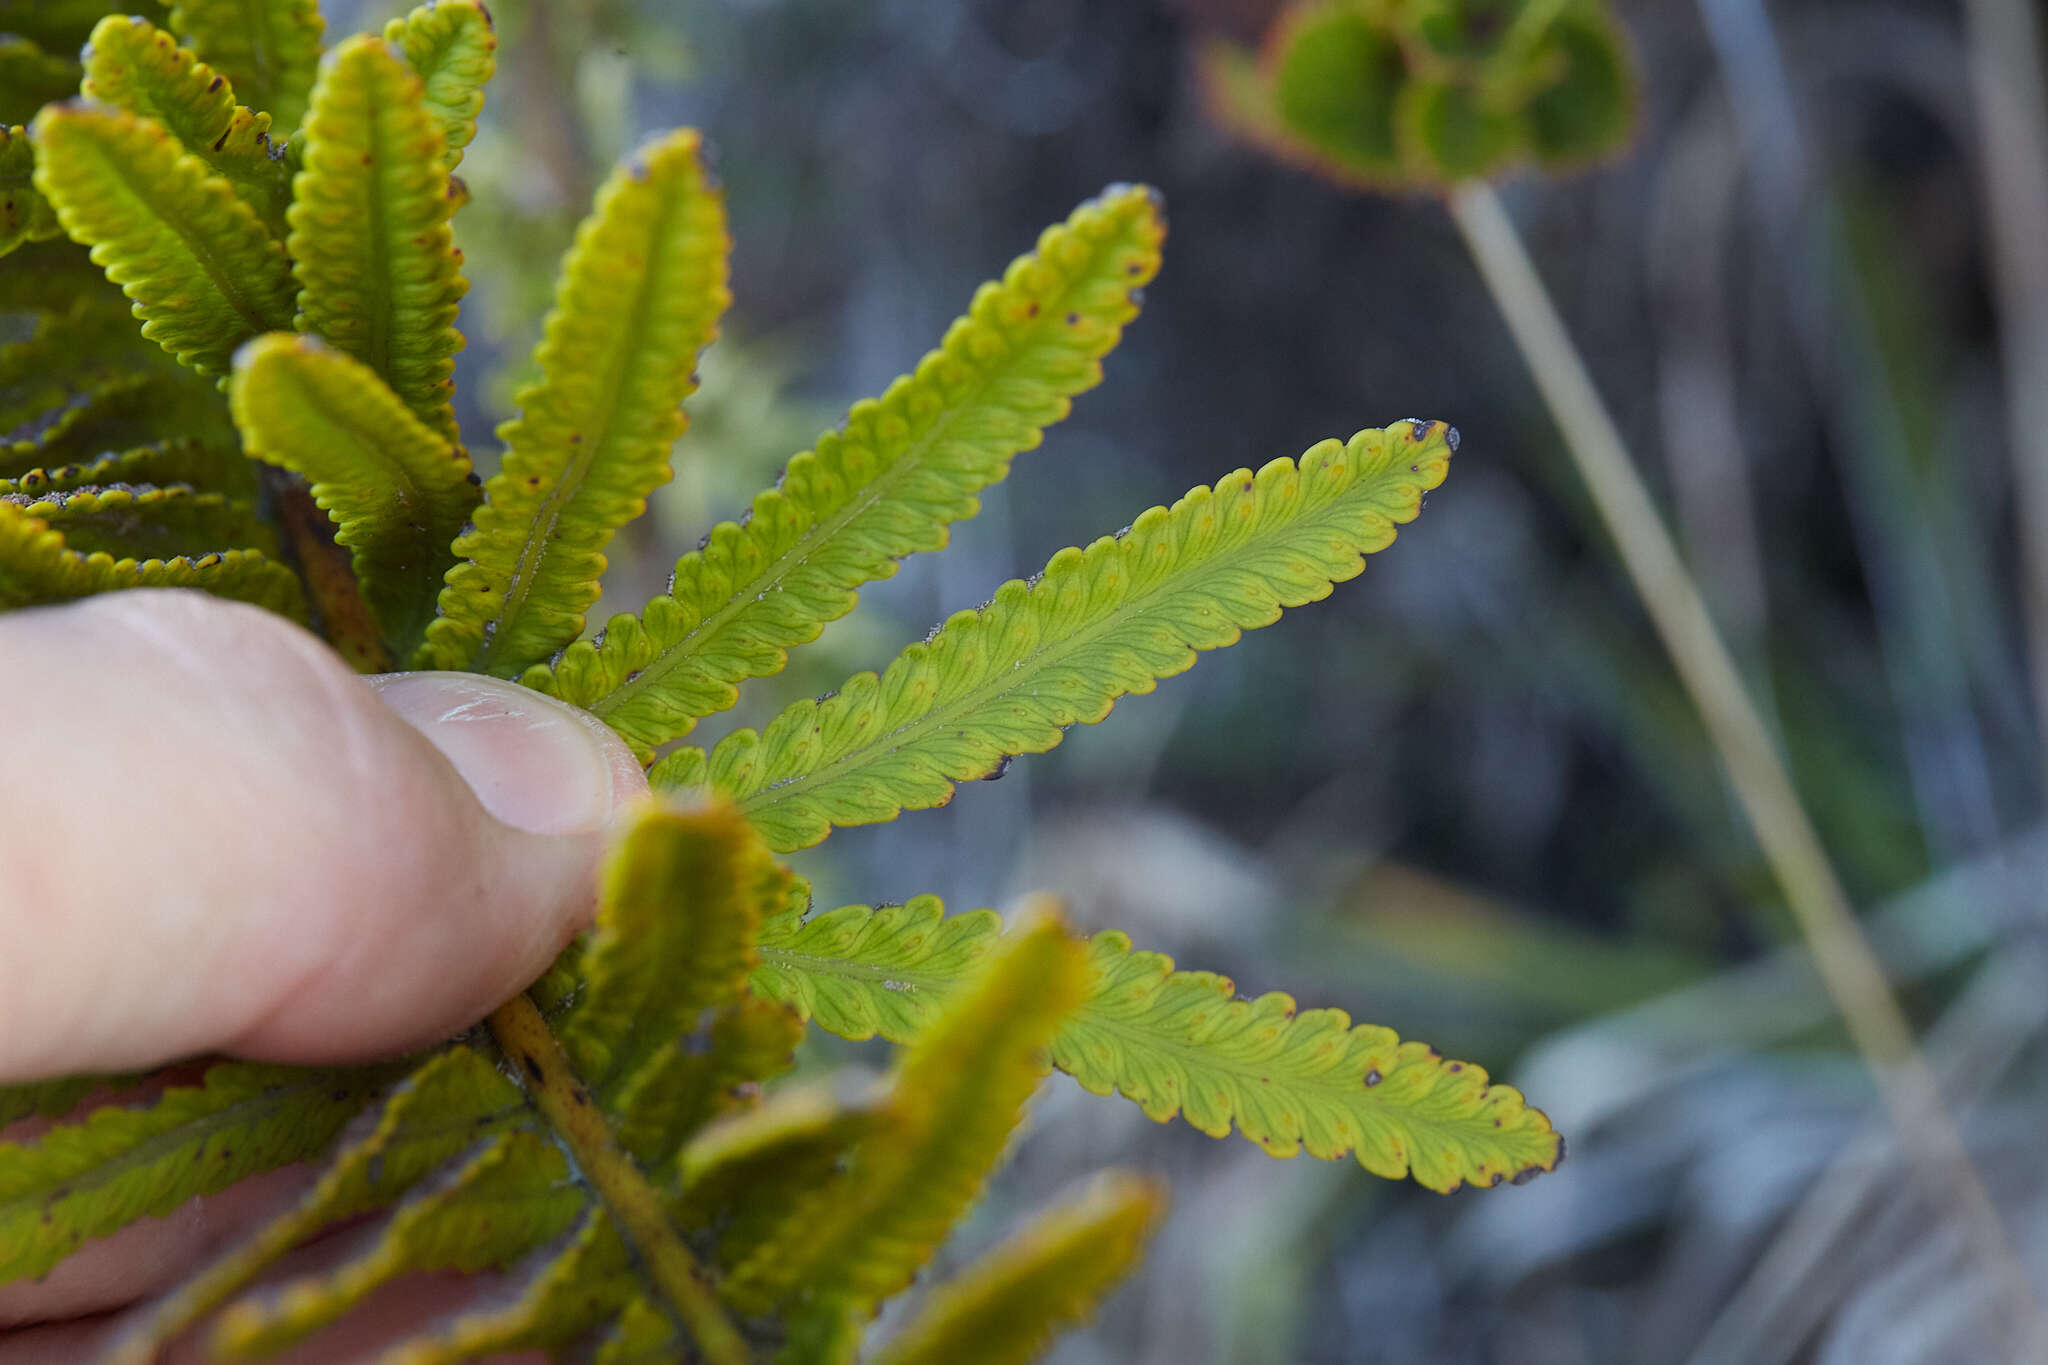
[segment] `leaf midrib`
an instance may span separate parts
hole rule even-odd
[[[671,194],[659,198],[655,219],[647,234],[647,267],[629,313],[629,326],[621,330],[615,363],[607,366],[601,402],[594,408],[601,429],[597,438],[570,447],[585,453],[569,461],[563,475],[544,496],[529,523],[529,531],[510,572],[496,612],[482,623],[482,636],[471,663],[472,670],[487,674],[498,646],[512,635],[542,571],[557,525],[581,492],[600,455],[608,455],[618,432],[617,408],[629,374],[636,372],[649,354],[643,338],[654,299],[659,297],[668,266],[667,238],[676,214],[686,211],[697,182],[691,175]],[[559,364],[575,364],[571,357],[559,356]],[[563,315],[566,319],[571,303],[565,299]]]
[[[708,645],[725,626],[768,593],[780,591],[785,580],[835,539],[851,522],[881,502],[899,481],[917,473],[955,424],[972,411],[1005,368],[987,370],[968,401],[949,407],[936,418],[931,429],[831,515],[818,521],[762,571],[736,589],[720,606],[617,688],[587,705],[590,712],[604,718],[630,704],[641,692],[664,681],[671,671],[705,652],[692,646],[701,639]],[[1003,467],[990,479],[963,492],[970,497],[1004,480],[1017,451],[1001,457]],[[1065,310],[1057,306],[1044,308],[1038,327],[1051,336],[1061,335],[1056,322]],[[1082,274],[1057,298],[1064,305],[1090,275]],[[743,671],[721,680],[730,683],[751,676]],[[1116,250],[1111,245],[1091,264],[1091,268]],[[1020,355],[1027,349],[1021,345],[1011,355]],[[673,739],[687,733],[687,728],[668,737]],[[718,676],[718,670],[706,669],[708,676]],[[856,592],[862,583],[845,585]]]
[[[267,1114],[287,1111],[290,1103],[310,1091],[333,1091],[338,1083],[334,1074],[323,1074],[275,1087],[144,1139],[120,1155],[74,1175],[58,1177],[54,1186],[31,1188],[10,1196],[0,1196],[0,1228],[38,1217],[42,1207],[53,1197],[68,1199],[102,1190],[129,1173],[175,1154],[176,1149],[206,1142],[218,1134],[248,1126],[244,1116],[255,1112],[254,1123],[261,1123]],[[367,1103],[385,1081],[381,1073],[369,1073],[378,1079],[347,1087]],[[18,1254],[25,1259],[36,1249],[31,1240],[19,1244]]]
[[[221,296],[230,306],[252,334],[275,330],[289,330],[289,321],[266,318],[255,303],[243,294],[203,242],[192,235],[181,222],[164,212],[159,202],[145,191],[156,183],[140,184],[130,174],[130,167],[121,159],[110,157],[100,139],[94,136],[87,141],[101,165],[109,169],[129,196],[160,224],[175,234]],[[228,203],[253,214],[244,201],[230,192]],[[196,187],[201,195],[206,194],[203,178]],[[184,154],[172,148],[174,156]]]
[[[893,984],[931,992],[940,997],[961,985],[965,978],[935,971],[867,964],[857,959],[821,955],[788,948],[772,948],[763,944],[758,949],[760,968],[775,967],[806,976],[832,974],[886,988]]]
[[[1179,1036],[1101,1012],[1096,1000],[1085,1001],[1055,1035],[1055,1054],[1063,1041],[1079,1048],[1079,1035],[1089,1031],[1108,1034],[1138,1049],[1171,1058],[1190,1081],[1221,1074],[1229,1078],[1234,1090],[1231,1119],[1233,1129],[1245,1135],[1241,1096],[1259,1088],[1270,1094],[1277,1087],[1355,1115],[1362,1106],[1377,1105],[1412,1143],[1433,1134],[1466,1146],[1474,1141],[1472,1135],[1460,1128],[1372,1095],[1338,1069],[1311,1076],[1212,1052]],[[926,970],[896,969],[847,958],[763,947],[759,950],[764,966],[775,965],[805,976],[829,976],[874,985],[890,982],[909,982],[934,994],[936,1004],[966,984],[967,977]],[[1124,1092],[1120,1077],[1112,1073],[1111,1080],[1130,1102],[1141,1103],[1143,1098]],[[1175,1109],[1185,1122],[1185,1089]],[[1218,1004],[1229,1004],[1236,997],[1219,997]]]
[[[1278,538],[1309,529],[1359,491],[1374,485],[1353,466],[1352,478],[1321,505],[1280,523],[1271,537],[1254,534],[1221,553],[1196,561],[1184,577],[1171,572],[1141,596],[1122,599],[1095,623],[1054,636],[1042,631],[1033,650],[1002,672],[991,660],[988,679],[951,702],[943,702],[913,719],[803,773],[783,777],[736,798],[741,810],[750,816],[824,784],[878,756],[896,753],[921,743],[933,730],[945,727],[1031,683],[1041,671],[1095,645],[1103,637],[1137,620],[1165,597],[1194,593],[1204,579],[1237,566],[1241,558],[1270,550]],[[1034,610],[1039,592],[1056,592],[1060,584],[1041,580],[1024,599],[1025,610]],[[1161,531],[1179,541],[1178,528],[1170,524]],[[1085,560],[1073,566],[1076,573],[1086,568]],[[1256,475],[1253,490],[1243,496],[1256,496]]]

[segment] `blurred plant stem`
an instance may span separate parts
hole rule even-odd
[[[2024,565],[2023,604],[2037,726],[2043,744],[2048,746],[2048,229],[2048,85],[2044,85],[2038,0],[1968,0],[1965,7],[1971,81],[1983,147],[1982,161],[1999,340],[2004,362],[2004,385],[2015,492],[2015,512]]]
[[[1593,382],[1506,212],[1489,184],[1473,181],[1451,192],[1446,203],[1524,358],[1643,603],[1710,735],[1734,791],[1856,1047],[1869,1064],[1884,1104],[1925,1179],[1933,1206],[1962,1213],[1974,1247],[1998,1283],[2014,1328],[2015,1359],[2048,1360],[2048,1331],[2009,1239],[1906,1020],[1761,718]]]

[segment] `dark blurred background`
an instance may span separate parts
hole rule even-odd
[[[967,1240],[983,1240],[1071,1175],[1116,1162],[1169,1172],[1178,1209],[1147,1270],[1060,1362],[1830,1362],[1978,1362],[1985,1278],[1908,1180],[1705,741],[1488,297],[1436,202],[1348,194],[1230,141],[1206,116],[1190,57],[1208,37],[1256,38],[1270,0],[495,0],[503,46],[457,234],[471,261],[462,390],[473,437],[503,416],[547,302],[554,260],[608,164],[652,128],[693,123],[713,141],[734,217],[736,301],[657,513],[616,554],[608,602],[632,608],[663,583],[669,564],[857,399],[914,365],[984,280],[1105,183],[1141,179],[1164,191],[1172,223],[1165,268],[1106,376],[938,555],[910,561],[790,671],[699,732],[707,740],[886,660],[949,611],[1221,473],[1407,416],[1450,419],[1465,437],[1446,487],[1362,577],[940,810],[841,835],[803,861],[824,905],[940,892],[958,909],[1053,889],[1086,929],[1114,924],[1181,960],[1423,1038],[1524,1088],[1572,1139],[1571,1162],[1528,1188],[1442,1198],[1338,1164],[1283,1163],[1058,1085]],[[1642,135],[1628,156],[1568,181],[1511,178],[1502,190],[1780,737],[1829,849],[1898,980],[2036,1284],[2048,1292],[2040,935],[2042,757],[2025,674],[1997,332],[1963,16],[1953,4],[1857,0],[1648,0],[1622,8],[1647,85]],[[331,29],[348,33],[403,6],[327,0]]]

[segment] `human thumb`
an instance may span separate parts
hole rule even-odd
[[[592,871],[612,815],[646,787],[627,749],[591,717],[510,682],[455,673],[359,678],[311,634],[255,609],[183,592],[126,591],[70,605],[0,615],[0,703],[14,720],[0,784],[0,1083],[84,1071],[127,1070],[210,1050],[314,1064],[401,1052],[464,1028],[536,977],[590,914]]]

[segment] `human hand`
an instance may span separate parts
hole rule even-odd
[[[262,611],[193,594],[132,591],[0,617],[0,702],[10,720],[0,808],[0,1085],[75,1073],[133,1071],[209,1052],[316,1065],[391,1056],[460,1031],[538,976],[592,912],[592,870],[612,815],[647,787],[628,749],[590,716],[507,682],[452,673],[358,677],[312,635]],[[41,1281],[0,1287],[0,1365],[83,1359],[96,1325],[63,1321],[106,1312],[160,1288],[292,1198],[306,1173],[282,1170],[128,1228],[74,1256]],[[292,1361],[346,1362],[374,1349],[368,1333],[397,1331],[446,1303],[449,1283],[421,1276],[395,1287],[352,1333]]]

